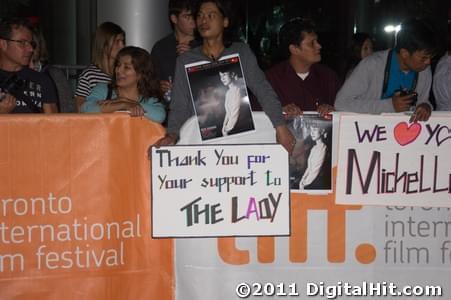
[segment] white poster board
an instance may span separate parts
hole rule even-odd
[[[281,145],[258,144],[260,145],[203,145],[163,147],[152,149],[152,237],[208,237],[231,236],[263,236],[290,235],[290,225],[288,171],[288,155]]]
[[[363,115],[342,115],[340,123],[338,169],[336,203],[343,204],[391,205],[410,206],[451,207],[451,116],[442,115],[432,116],[427,122],[409,123],[406,115],[371,116]]]

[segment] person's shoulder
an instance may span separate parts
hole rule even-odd
[[[444,76],[448,77],[449,74],[451,74],[451,56],[446,53],[444,56],[442,56],[437,64],[434,75],[434,77]]]
[[[53,76],[57,77],[64,77],[67,81],[67,78],[63,70],[59,68],[52,65],[47,65],[45,69],[45,72],[49,74],[52,78]]]
[[[385,63],[391,50],[390,49],[388,50],[377,51],[363,59],[362,60],[361,62],[377,64],[383,62],[385,67]]]
[[[170,41],[176,41],[176,39],[174,33],[172,33],[172,32],[168,34],[159,40],[158,40],[156,44],[166,43]]]
[[[82,71],[80,74],[80,77],[90,76],[95,75],[99,75],[99,74],[103,75],[107,75],[98,67],[94,64],[91,64],[84,69]]]
[[[204,60],[206,59],[203,54],[202,51],[201,46],[199,46],[194,48],[193,48],[180,55],[177,57],[177,61],[179,61],[183,63],[183,64],[192,63],[200,60]]]
[[[451,55],[450,55],[447,53],[445,53],[445,56],[444,54],[440,60],[439,59],[438,65],[442,64],[447,66],[449,69],[451,66]]]
[[[243,49],[250,49],[249,45],[243,42],[239,41],[234,41],[230,46],[230,48]]]
[[[242,42],[234,42],[224,50],[223,56],[233,55],[238,54],[240,57],[243,64],[249,64],[247,63],[254,60],[251,59],[256,57],[255,56],[249,45],[246,44]]]
[[[252,53],[252,51],[249,45],[245,43],[241,42],[233,42],[227,49],[232,52],[245,53]]]
[[[333,69],[326,65],[321,63],[317,63],[311,66],[311,72],[316,72],[319,76],[330,79],[331,78],[337,78],[338,80],[338,76],[337,74]]]
[[[89,84],[96,84],[99,82],[109,82],[111,81],[111,77],[96,66],[92,64],[92,65],[88,66],[79,76],[78,78],[79,80],[83,80],[89,82]]]
[[[353,70],[352,73],[357,71],[361,74],[370,74],[371,76],[381,74],[384,70],[387,64],[388,57],[391,50],[377,51],[361,60]],[[358,79],[358,76],[353,78]]]
[[[285,72],[289,66],[288,60],[284,60],[271,66],[266,72],[267,75],[278,74]]]
[[[152,48],[152,53],[166,49],[166,45],[167,46],[171,44],[175,44],[177,42],[173,33],[170,33],[156,42]]]
[[[325,64],[321,63],[316,63],[312,65],[311,68],[314,69],[318,70],[322,72],[329,73],[334,73],[334,72],[330,67]]]
[[[194,48],[198,47],[202,45],[202,41],[201,39],[196,37],[195,39],[194,37],[194,39],[190,41],[189,46],[190,44],[191,49]]]
[[[98,83],[91,89],[87,98],[88,101],[92,101],[105,100],[108,94],[108,84],[104,83]],[[112,94],[112,98],[115,98],[115,93],[113,89]]]
[[[83,69],[80,74],[79,77],[79,78],[83,78],[87,76],[90,73],[92,73],[93,67],[93,66],[95,67],[94,65],[90,64],[90,65]]]
[[[24,67],[17,73],[20,78],[27,79],[27,80],[45,82],[50,80],[50,78],[47,74],[39,72],[28,67]]]
[[[148,104],[155,105],[162,105],[161,101],[157,98],[152,96],[142,99]]]
[[[17,74],[20,76],[26,76],[31,77],[35,76],[36,77],[41,77],[39,76],[43,74],[39,72],[28,67],[23,67]]]
[[[97,83],[93,88],[92,90],[95,91],[93,90],[102,91],[107,91],[108,89],[109,84],[107,83]]]
[[[0,69],[0,76],[9,76],[9,73],[11,73],[2,69]]]

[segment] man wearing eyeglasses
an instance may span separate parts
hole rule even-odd
[[[5,18],[0,21],[0,114],[15,113],[54,113],[58,112],[56,103],[57,99],[55,89],[50,79],[44,74],[35,71],[28,68],[34,49],[36,45],[32,38],[32,29],[31,25],[27,20],[18,18]]]

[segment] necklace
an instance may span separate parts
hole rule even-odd
[[[224,48],[223,44],[218,50],[211,50],[204,47],[202,47],[202,50],[205,55],[214,61],[217,61],[220,56],[222,53],[224,49]]]

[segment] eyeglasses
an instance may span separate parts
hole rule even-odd
[[[37,46],[37,43],[35,41],[21,40],[10,39],[6,38],[0,37],[0,39],[3,39],[8,41],[15,42],[20,44],[20,47],[24,48],[28,45],[32,47],[34,50]]]
[[[179,17],[184,19],[188,21],[192,20],[193,19],[193,15],[188,13],[181,13],[179,16]]]

